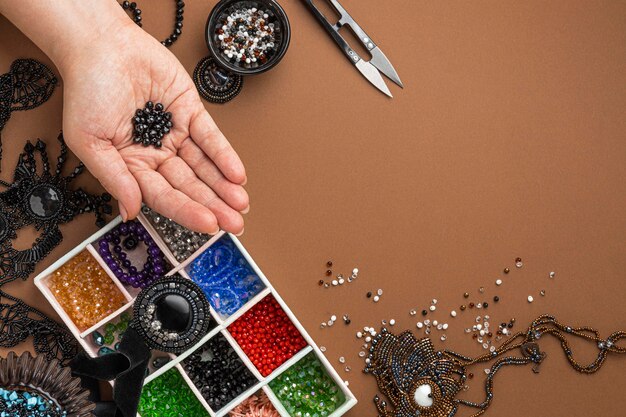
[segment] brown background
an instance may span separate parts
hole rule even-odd
[[[252,204],[242,241],[319,344],[328,346],[328,354],[361,402],[348,416],[376,416],[370,400],[376,391],[374,380],[361,374],[355,332],[360,325],[378,325],[381,319],[397,319],[396,330],[414,327],[416,320],[407,313],[412,307],[425,308],[433,297],[439,299],[439,310],[430,317],[451,323],[444,346],[472,355],[483,352],[462,330],[474,320],[475,310],[450,319],[448,312],[463,302],[462,292],[469,291],[476,302],[499,295],[503,301],[488,308],[494,324],[515,316],[520,328],[541,313],[551,312],[567,323],[596,325],[605,335],[626,326],[626,241],[626,117],[626,1],[526,1],[418,2],[414,0],[344,0],[344,5],[389,56],[405,83],[404,91],[392,85],[393,100],[386,99],[365,81],[347,61],[298,0],[284,0],[294,30],[291,47],[283,62],[269,73],[246,79],[242,95],[227,105],[206,105],[246,163]],[[590,377],[573,372],[554,341],[541,339],[548,356],[538,376],[527,369],[505,369],[495,382],[495,400],[489,416],[623,416],[626,408],[626,357],[610,357],[601,373]],[[24,139],[42,137],[52,143],[61,125],[61,90],[45,105],[34,111],[13,114],[2,134],[5,148],[2,177],[8,178]],[[202,36],[205,20],[214,2],[188,1],[183,37],[172,49],[190,72],[207,51]],[[0,69],[4,73],[13,59],[23,56],[49,60],[9,23],[0,18]],[[173,7],[170,0],[142,6],[147,31],[162,39],[171,26]],[[95,230],[92,216],[83,216],[64,228],[65,240],[37,270],[52,262]],[[335,261],[335,272],[361,271],[356,283],[329,290],[317,287],[328,259]],[[14,282],[6,289],[42,306],[44,302],[30,282]],[[353,323],[320,330],[319,322],[348,312]],[[467,395],[476,400],[483,398],[481,368]],[[385,289],[380,304],[365,299],[366,290]],[[497,289],[494,282],[506,265],[514,270]],[[336,358],[344,354],[354,370],[346,374]],[[516,255],[525,259],[522,270],[512,267]],[[551,270],[558,272],[555,281],[546,278]],[[95,192],[95,181],[82,180]],[[536,296],[533,305],[525,301],[529,294]]]

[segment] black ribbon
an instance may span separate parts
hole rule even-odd
[[[70,364],[74,374],[84,379],[94,379],[102,381],[115,381],[113,396],[113,402],[98,402],[96,408],[93,412],[96,417],[135,417],[151,353],[141,336],[130,326],[122,337],[117,351],[97,358],[90,358],[82,351]]]

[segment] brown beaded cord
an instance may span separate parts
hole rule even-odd
[[[496,350],[474,358],[467,357],[449,350],[435,351],[429,338],[416,339],[409,330],[397,336],[383,328],[373,341],[365,370],[376,378],[379,388],[389,401],[392,409],[388,408],[387,402],[376,396],[374,400],[380,417],[450,417],[455,415],[461,405],[477,409],[470,417],[477,417],[486,412],[493,399],[493,378],[503,366],[533,364],[532,371],[538,374],[539,366],[547,355],[539,349],[538,340],[545,334],[553,335],[559,340],[569,362],[576,371],[590,375],[600,369],[609,353],[626,354],[626,347],[618,346],[618,341],[626,338],[626,331],[613,332],[607,339],[602,339],[598,331],[590,327],[572,327],[561,324],[554,316],[542,315],[532,322],[527,331],[515,333]],[[473,365],[489,362],[495,360],[491,368],[486,369],[485,400],[479,403],[454,398],[463,388],[468,377],[467,368]],[[589,364],[581,364],[574,357],[568,341],[567,334],[594,342],[599,350],[598,357]],[[502,356],[519,348],[521,356]]]

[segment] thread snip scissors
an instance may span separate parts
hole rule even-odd
[[[340,18],[337,23],[331,24],[321,11],[316,7],[312,0],[303,0],[319,22],[335,41],[349,60],[369,82],[389,97],[393,97],[388,87],[382,78],[381,73],[399,86],[404,87],[396,71],[390,61],[372,39],[360,26],[343,7],[338,0],[317,0],[320,1],[327,1],[332,5],[340,16]],[[359,40],[363,47],[367,49],[371,55],[370,61],[366,61],[353,50],[348,43],[340,33],[340,29],[345,25],[349,26]]]

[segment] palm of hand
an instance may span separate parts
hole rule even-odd
[[[219,227],[238,234],[243,230],[243,220],[239,212],[247,210],[249,198],[242,186],[246,178],[241,161],[206,111],[187,72],[171,53],[143,31],[135,30],[120,52],[97,51],[83,61],[89,62],[89,69],[77,62],[65,82],[64,129],[67,143],[111,194],[118,199],[123,217],[134,217],[138,212],[142,200],[155,210],[185,226],[198,231],[214,233]],[[160,102],[173,114],[171,132],[163,137],[163,148],[145,147],[132,142],[132,118],[138,108],[143,108],[147,101]]]

